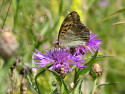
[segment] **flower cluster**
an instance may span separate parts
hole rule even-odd
[[[100,46],[100,45],[102,41],[100,40],[95,39],[98,38],[97,34],[92,34],[91,33],[89,42],[86,42],[84,46],[81,46],[77,47],[77,49],[76,53],[80,54],[80,50],[81,50],[86,54],[88,50],[93,54],[95,53],[93,52],[97,50],[101,51]]]
[[[81,62],[85,60],[80,57],[82,56],[77,56],[73,55],[68,51],[64,49],[56,48],[58,49],[54,49],[52,50],[50,49],[47,53],[46,51],[46,55],[42,53],[37,50],[36,49],[37,54],[35,53],[33,53],[36,58],[32,59],[35,60],[39,60],[38,64],[37,62],[33,62],[39,65],[38,69],[39,68],[43,67],[51,62],[54,64],[48,69],[52,69],[54,70],[62,68],[62,65],[66,74],[69,69],[72,73],[72,68],[71,70],[70,65],[75,65],[81,69],[84,67],[87,67],[83,65],[85,63]]]
[[[44,54],[40,52],[37,49],[36,52],[38,53],[34,53],[32,54],[36,57],[32,59],[35,60],[39,61],[38,62],[34,62],[34,63],[39,65],[40,66],[36,68],[40,68],[43,67],[51,62],[54,64],[48,69],[52,70],[56,70],[54,71],[61,70],[63,67],[64,73],[68,73],[69,71],[72,72],[72,68],[71,67],[72,65],[76,65],[77,67],[81,69],[85,67],[86,67],[83,62],[84,62],[84,59],[82,59],[83,55],[87,54],[88,50],[89,51],[93,54],[94,54],[94,51],[99,50],[101,51],[100,46],[101,42],[102,42],[101,40],[97,40],[98,37],[97,34],[92,34],[91,33],[90,38],[89,42],[88,42],[84,44],[86,45],[77,47],[75,53],[77,54],[73,54],[69,51],[67,50],[69,49],[54,48],[52,51],[51,49]],[[81,52],[83,53],[85,54],[81,54]],[[58,43],[57,41],[56,43]]]

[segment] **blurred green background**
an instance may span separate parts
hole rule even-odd
[[[35,48],[44,53],[48,49],[53,47],[53,42],[55,42],[56,41],[61,24],[65,17],[72,11],[77,11],[80,16],[82,22],[90,28],[95,33],[97,33],[102,42],[101,46],[102,52],[98,53],[101,55],[110,55],[115,57],[112,57],[98,58],[95,63],[99,63],[102,66],[103,70],[103,74],[102,76],[98,78],[98,84],[108,82],[119,82],[119,84],[113,85],[108,85],[104,87],[99,88],[96,90],[96,94],[124,94],[125,92],[125,12],[119,13],[118,14],[113,16],[105,21],[95,25],[95,26],[91,28],[92,25],[108,16],[109,15],[122,8],[124,8],[125,4],[125,0],[12,0],[12,1],[8,14],[8,16],[7,13],[11,0],[0,0],[0,30],[2,30],[2,26],[4,31],[6,31],[13,32],[15,35],[19,44],[19,48],[15,57],[12,58],[16,59],[17,56],[22,56],[22,61],[16,69],[14,73],[16,74],[15,80],[17,81],[15,86],[19,87],[20,86],[20,77],[19,72],[21,68],[21,66],[25,65],[31,68],[34,66],[31,61],[32,57],[32,52],[34,52]],[[51,94],[52,89],[51,84],[51,82],[52,78],[50,72],[46,72],[40,76],[38,81],[40,89],[42,90],[43,94]],[[34,94],[36,93],[30,85],[27,79],[25,79],[25,84],[27,88],[27,93],[25,94]],[[8,82],[5,82],[7,87],[5,88],[7,89],[11,88],[11,82],[10,84],[11,79],[8,79]],[[91,89],[91,85],[86,86],[86,88],[83,84],[83,92],[87,91],[87,90]],[[67,83],[71,83],[71,82],[70,78],[66,77],[66,79]],[[15,94],[19,94],[19,89],[15,90]],[[90,80],[88,80],[88,83],[91,83]],[[4,21],[5,23],[4,28],[3,25]],[[5,20],[6,15],[7,15],[6,21]],[[2,62],[2,58],[0,59],[1,61],[0,62]],[[118,23],[116,22],[122,22],[120,23],[116,24]]]

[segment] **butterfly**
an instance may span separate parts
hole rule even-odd
[[[85,44],[85,42],[89,42],[90,36],[90,31],[82,22],[81,24],[80,17],[76,11],[72,11],[72,12],[68,14],[68,15],[64,20],[59,31],[58,38],[58,45],[62,48],[67,48],[65,47],[74,48]]]

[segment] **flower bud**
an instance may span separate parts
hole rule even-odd
[[[96,64],[93,64],[92,68],[94,72],[95,72],[97,76],[101,76],[102,75],[102,71],[103,71],[99,64],[95,63]]]
[[[32,72],[35,77],[37,73],[37,69],[33,68],[32,67]]]
[[[39,43],[40,42],[44,40],[44,37],[41,35],[39,35],[37,39]]]
[[[17,51],[18,47],[18,44],[16,39],[12,32],[2,32],[0,36],[0,57],[1,57],[5,59],[9,58],[15,55]]]
[[[46,19],[45,17],[40,17],[39,20],[40,23],[44,23]]]
[[[27,87],[25,86],[24,85],[22,89],[24,90],[22,91],[27,91]]]
[[[74,85],[73,81],[72,83],[70,83],[69,89],[72,90],[73,90],[74,86]]]

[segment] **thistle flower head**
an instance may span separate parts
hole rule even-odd
[[[100,46],[100,45],[102,41],[100,40],[95,39],[98,38],[97,34],[92,34],[91,33],[89,42],[85,43],[85,45],[86,45],[88,50],[90,50],[92,54],[94,54],[93,50],[96,51],[97,50],[101,51]]]
[[[102,41],[100,40],[95,39],[98,38],[97,34],[92,34],[91,33],[89,42],[86,42],[84,46],[81,46],[77,47],[77,49],[76,53],[80,54],[80,51],[84,52],[86,54],[88,50],[93,54],[95,53],[93,52],[97,50],[101,51],[100,46],[100,45]]]
[[[16,38],[12,32],[5,32],[3,29],[3,31],[0,35],[0,57],[4,58],[2,59],[7,59],[15,55],[18,49],[18,43],[16,39]]]
[[[56,69],[62,69],[63,66],[63,68],[65,73],[68,73],[66,72],[71,71],[72,73],[72,68],[71,70],[70,65],[75,65],[81,69],[84,67],[86,67],[82,61],[83,61],[85,60],[80,57],[82,56],[77,56],[73,55],[68,51],[67,50],[58,48],[59,49],[55,49],[51,50],[51,49],[44,54],[40,52],[37,50],[35,51],[38,53],[33,53],[36,58],[32,59],[34,60],[38,60],[38,62],[33,62],[39,65],[38,69],[39,68],[43,67],[51,62],[54,64],[48,69],[58,70]]]

